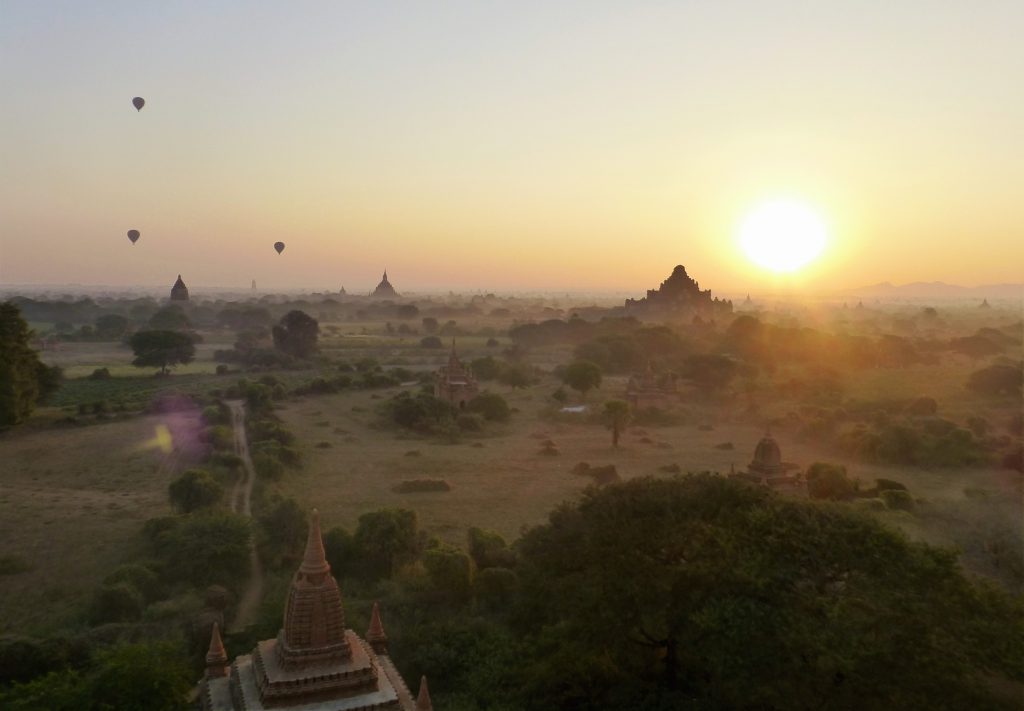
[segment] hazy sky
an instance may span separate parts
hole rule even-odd
[[[170,284],[180,271],[190,285],[247,285],[254,277],[262,287],[368,288],[386,266],[397,288],[644,290],[660,281],[681,262],[706,288],[732,290],[939,280],[968,284],[1021,280],[1024,259],[1024,3],[920,1],[796,2],[482,2],[69,2],[0,0],[0,283]],[[736,247],[736,227],[759,200],[781,195],[801,197],[825,215],[833,236],[825,255],[814,267],[783,282],[750,265]],[[124,234],[132,227],[143,233],[134,247]],[[148,101],[140,114],[130,104],[135,94]],[[276,239],[288,243],[281,257],[271,247]]]

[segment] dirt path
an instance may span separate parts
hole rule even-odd
[[[256,476],[249,449],[245,427],[245,407],[243,401],[227,401],[231,410],[234,435],[235,452],[242,460],[243,470],[231,493],[231,507],[234,512],[251,518],[251,498],[253,484]],[[251,575],[243,594],[229,632],[240,631],[252,624],[262,599],[264,580],[262,568],[253,538],[250,545],[250,557]]]

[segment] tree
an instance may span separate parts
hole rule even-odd
[[[437,319],[433,317],[425,317],[421,320],[421,324],[425,333],[432,334],[436,333],[439,328],[439,323]]]
[[[480,413],[486,420],[503,422],[508,421],[511,415],[511,411],[507,402],[501,395],[494,393],[488,393],[484,392],[471,399],[466,405],[466,409],[472,412]]]
[[[817,499],[844,500],[855,498],[858,486],[856,481],[850,479],[844,466],[820,462],[815,462],[808,469],[806,475],[809,497]]]
[[[207,471],[199,469],[191,469],[186,471],[178,478],[169,485],[169,495],[172,505],[184,514],[204,508],[214,507],[222,501],[223,495],[223,487]]]
[[[102,340],[120,340],[129,329],[130,323],[126,317],[118,314],[107,314],[97,318],[95,322],[95,332],[97,337]]]
[[[532,384],[534,380],[532,369],[526,363],[507,363],[502,366],[498,375],[498,381],[503,384],[515,389],[525,388]]]
[[[196,346],[189,334],[178,331],[139,331],[134,333],[128,342],[135,354],[132,365],[141,368],[159,366],[161,375],[167,375],[167,366],[173,366],[182,363],[191,363],[196,354]]]
[[[319,332],[319,322],[300,310],[294,310],[286,314],[272,330],[272,335],[275,348],[298,358],[307,358],[316,351]]]
[[[987,367],[972,373],[968,380],[967,387],[974,392],[985,395],[994,396],[1010,395],[1020,397],[1022,390],[1022,382],[1024,378],[1021,365],[1007,365],[1000,364]]]
[[[475,377],[482,381],[489,381],[497,378],[501,369],[501,364],[491,356],[486,356],[472,360],[470,366],[471,370]]]
[[[581,397],[585,397],[587,391],[599,387],[602,381],[602,372],[599,366],[592,362],[584,360],[577,360],[566,366],[562,375],[562,381],[571,388],[580,392]]]
[[[603,415],[607,425],[612,432],[612,439],[613,447],[618,447],[621,430],[628,424],[631,419],[631,411],[628,403],[622,400],[610,400],[605,403],[604,408]]]
[[[417,551],[417,519],[415,511],[400,509],[383,509],[361,515],[354,536],[355,543],[368,566],[368,573],[373,577],[391,576],[397,568],[397,563],[404,558],[411,558]]]
[[[421,348],[436,349],[440,349],[444,347],[443,343],[439,337],[431,335],[432,336],[427,336],[421,339],[420,344]]]
[[[699,354],[688,357],[685,362],[684,377],[693,382],[695,386],[706,394],[712,394],[725,388],[737,374],[738,370],[737,364],[729,357],[717,354]]]
[[[0,303],[0,430],[22,423],[32,412],[37,404],[58,387],[61,370],[47,366],[41,362],[36,351],[29,346],[33,334],[14,303]]]
[[[220,584],[230,588],[236,587],[243,581],[249,570],[250,523],[246,517],[232,513],[211,511],[147,521],[144,531],[149,539],[153,552],[160,561],[165,578],[186,582],[202,587],[212,584]]]
[[[846,509],[781,498],[764,489],[710,474],[666,479],[643,478],[584,492],[579,504],[565,504],[520,540],[518,574],[523,590],[518,620],[535,649],[532,665],[524,671],[523,695],[538,708],[767,708],[782,709],[997,708],[987,677],[1024,678],[1022,610],[1008,595],[964,576],[954,553],[915,543],[870,517]],[[574,668],[584,684],[566,685],[566,674]],[[799,665],[800,675],[786,672]]]
[[[185,330],[191,327],[190,320],[182,307],[176,304],[170,304],[160,309],[149,318],[148,325],[151,330]]]

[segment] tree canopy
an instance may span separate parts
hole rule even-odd
[[[895,708],[999,708],[983,678],[989,674],[1024,679],[1022,606],[996,590],[967,580],[952,553],[913,543],[869,517],[832,505],[785,500],[764,489],[706,474],[663,480],[645,478],[602,489],[588,489],[579,504],[561,506],[545,525],[532,529],[519,541],[519,575],[524,589],[522,623],[535,640],[533,662],[524,674],[524,692],[541,707],[606,708],[882,709]]]
[[[565,367],[562,377],[563,382],[570,387],[580,392],[583,397],[589,390],[599,387],[602,381],[602,372],[600,367],[595,363],[585,360],[576,360]]]
[[[179,364],[187,364],[193,360],[195,353],[195,348],[193,340],[189,334],[177,331],[165,330],[137,331],[131,338],[129,342],[136,357],[132,362],[136,367],[160,367],[162,374],[166,374],[168,366]]]
[[[0,430],[20,423],[30,415],[38,402],[58,387],[60,374],[59,369],[49,367],[41,362],[36,351],[29,346],[33,335],[17,306],[8,302],[0,303]]]
[[[275,348],[298,358],[307,358],[316,351],[319,333],[319,322],[301,310],[293,310],[283,316],[278,324],[273,327],[272,335]]]

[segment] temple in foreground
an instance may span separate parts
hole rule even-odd
[[[239,656],[229,665],[217,624],[213,626],[205,676],[198,687],[203,711],[257,711],[284,707],[292,711],[432,711],[425,678],[421,678],[419,692],[415,700],[390,658],[379,610],[375,603],[365,640],[346,626],[340,591],[325,557],[318,514],[314,509],[302,564],[294,576],[285,606],[283,627],[275,638],[258,642],[250,654]]]

